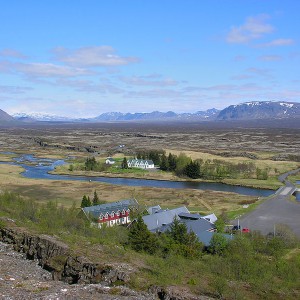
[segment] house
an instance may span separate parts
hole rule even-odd
[[[206,220],[200,217],[201,218],[195,219],[191,219],[181,218],[179,214],[179,222],[185,224],[188,232],[194,232],[200,242],[201,242],[206,246],[208,246],[213,235],[215,231],[215,225]],[[166,232],[171,229],[170,228],[171,224],[168,224],[157,229],[157,232],[161,232],[162,233]]]
[[[178,218],[179,222],[185,224],[187,228],[188,232],[193,231],[196,235],[199,241],[203,243],[205,246],[209,246],[212,237],[216,229],[214,223],[217,219],[214,214],[203,216],[197,213],[190,213],[185,206],[177,208],[170,210],[162,210],[158,204],[157,206],[149,207],[147,210],[150,215],[143,216],[143,220],[149,230],[153,232],[159,233],[163,233],[169,231],[174,218]]]
[[[183,213],[189,213],[188,209],[184,206],[182,207],[181,207],[169,210],[163,210],[157,211],[157,212],[150,215],[147,215],[142,217],[144,222],[147,226],[148,230],[155,232],[160,228],[163,226],[170,224],[173,222],[174,218],[179,218],[178,214]]]
[[[107,157],[106,162],[105,160],[105,164],[107,164],[111,165],[115,163],[115,160],[111,157]]]
[[[133,168],[133,167],[137,168],[146,169],[153,169],[155,167],[153,161],[151,160],[134,159],[129,159],[127,162],[129,168]]]
[[[131,210],[138,208],[138,202],[134,199],[126,199],[120,201],[93,206],[87,207],[82,208],[82,210],[88,219],[92,221],[92,223],[96,223],[98,228],[101,228],[104,224],[109,227],[116,225],[123,225],[127,224],[131,222],[129,215]]]

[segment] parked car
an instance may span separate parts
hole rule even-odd
[[[232,227],[232,231],[236,231],[241,230],[241,226],[239,225],[235,225]]]
[[[250,233],[250,229],[246,227],[242,229],[242,233]]]

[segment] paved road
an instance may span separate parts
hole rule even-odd
[[[300,167],[299,169],[288,172],[282,175],[278,178],[281,182],[285,183],[285,186],[279,189],[276,194],[258,206],[257,209],[244,216],[240,219],[240,223],[241,227],[247,227],[253,230],[260,230],[262,234],[267,234],[274,231],[274,225],[276,230],[276,224],[285,224],[289,226],[295,233],[300,238],[300,203],[296,203],[289,200],[290,196],[294,191],[296,187],[292,183],[287,180],[287,177],[300,171]],[[237,224],[237,221],[234,223]]]

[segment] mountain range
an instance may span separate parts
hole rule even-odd
[[[148,121],[214,121],[237,120],[251,120],[295,118],[300,118],[300,103],[292,102],[255,101],[251,101],[235,105],[231,105],[222,110],[218,110],[214,108],[203,111],[198,111],[194,113],[176,113],[171,111],[165,112],[154,111],[149,113],[131,113],[111,112],[103,113],[93,118],[71,118],[47,114],[34,113],[30,114],[22,113],[15,114],[11,116],[0,109],[0,121],[8,122],[9,121],[34,122],[38,121],[55,122],[103,122]]]

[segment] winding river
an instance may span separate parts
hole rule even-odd
[[[24,172],[21,173],[24,177],[29,178],[41,179],[60,180],[94,181],[118,185],[154,187],[163,188],[193,189],[209,190],[229,192],[259,197],[266,197],[274,193],[274,191],[254,188],[230,185],[221,183],[205,182],[183,181],[150,180],[148,179],[122,178],[116,178],[100,176],[100,177],[77,176],[67,175],[50,174],[49,172],[54,170],[56,166],[65,164],[65,160],[56,160],[41,158],[37,158],[33,155],[29,154],[25,154],[15,158],[14,157],[14,162],[0,162],[1,163],[19,165],[24,168]]]

